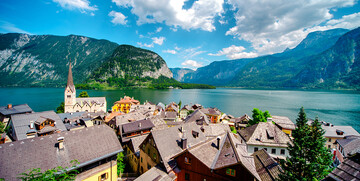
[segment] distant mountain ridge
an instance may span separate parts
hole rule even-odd
[[[170,70],[173,74],[173,78],[178,81],[182,82],[184,78],[184,75],[190,73],[194,72],[194,70],[187,68],[170,68]]]
[[[32,86],[63,87],[66,83],[69,59],[73,66],[73,74],[75,83],[82,83],[86,81],[91,77],[106,78],[114,76],[124,77],[126,75],[130,77],[138,76],[156,78],[163,76],[171,78],[172,74],[165,62],[160,56],[153,52],[146,50],[126,45],[121,45],[105,40],[100,40],[83,36],[72,35],[66,36],[42,35],[31,35],[14,33],[0,34],[0,77],[0,87],[13,86],[22,86],[27,87]],[[99,72],[105,73],[100,75]]]
[[[253,88],[311,88],[334,89],[340,88],[349,89],[359,89],[360,76],[359,65],[359,37],[360,27],[351,31],[344,29],[336,29],[309,33],[307,37],[293,49],[288,49],[281,53],[248,59],[243,59],[219,61],[214,62],[191,73],[184,75],[183,82],[200,83],[206,83],[211,85]]]

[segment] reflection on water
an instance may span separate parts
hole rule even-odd
[[[88,90],[89,96],[105,96],[108,103],[108,108],[110,108],[114,102],[118,100],[126,94],[137,99],[142,102],[147,100],[154,103],[161,102],[167,104],[173,101],[177,103],[181,100],[183,104],[199,103],[207,107],[217,107],[224,112],[236,116],[240,116],[246,113],[251,116],[251,110],[256,107],[262,110],[267,110],[272,114],[286,116],[295,121],[300,107],[303,105],[309,118],[313,118],[317,116],[322,120],[331,122],[337,125],[350,125],[360,132],[360,92],[352,91],[321,91],[277,90],[265,90],[235,89],[220,88],[207,90],[193,89],[183,90],[179,89],[159,90],[140,89],[130,90],[102,91]],[[3,106],[9,103],[16,104],[28,103],[35,111],[54,110],[64,98],[63,95],[64,89],[60,88],[1,88],[0,91],[2,97],[0,101],[0,105]],[[77,90],[78,95],[82,90]]]

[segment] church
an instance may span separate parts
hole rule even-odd
[[[69,68],[67,84],[65,89],[64,98],[64,111],[65,113],[74,112],[85,112],[83,111],[90,112],[97,112],[102,111],[106,113],[107,105],[106,98],[104,97],[94,97],[76,98],[76,90],[73,81],[71,65],[71,62],[69,62]]]

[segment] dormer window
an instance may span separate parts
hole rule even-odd
[[[336,130],[337,135],[343,135],[344,133],[344,131],[340,130]]]
[[[67,98],[71,98],[71,95],[67,95]]]
[[[274,139],[274,136],[273,132],[267,129],[266,131],[268,139]]]
[[[185,164],[191,164],[191,159],[185,156],[184,160],[185,162]]]

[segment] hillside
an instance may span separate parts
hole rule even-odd
[[[187,68],[170,68],[170,70],[173,74],[173,78],[178,81],[183,82],[184,76],[186,74],[194,72],[194,70]]]
[[[13,86],[21,86],[25,87],[32,86],[63,87],[66,83],[69,59],[72,61],[73,69],[73,74],[75,83],[79,83],[83,81],[109,57],[118,45],[115,43],[105,40],[99,40],[82,36],[71,35],[67,36],[39,35],[32,35],[13,33],[0,35],[0,77],[0,87]]]
[[[359,47],[357,45],[359,41],[357,36],[360,29],[356,29],[351,31],[343,29],[333,29],[333,30],[313,32],[308,35],[299,45],[292,49],[288,49],[281,53],[249,59],[242,59],[214,62],[207,66],[199,68],[197,71],[185,75],[184,82],[201,83],[207,83],[213,85],[241,87],[254,88],[321,88],[328,89],[345,88],[356,89],[357,85],[360,80],[356,73],[358,68],[357,63]]]

